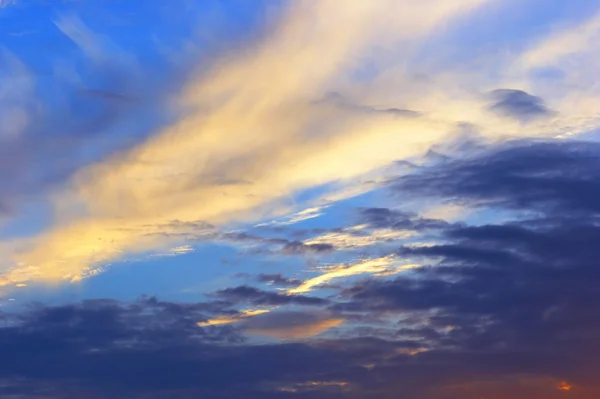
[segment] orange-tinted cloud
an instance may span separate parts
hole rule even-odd
[[[296,340],[316,336],[330,329],[338,326],[345,322],[344,318],[332,316],[326,313],[316,312],[310,313],[296,312],[292,311],[286,312],[274,312],[251,319],[244,323],[243,328],[247,333],[269,337],[284,340]]]
[[[202,322],[198,322],[197,325],[199,327],[205,327],[217,325],[230,324],[238,322],[245,319],[263,314],[268,312],[271,310],[263,309],[257,309],[255,310],[245,310],[233,315],[220,316],[213,318],[207,320]]]

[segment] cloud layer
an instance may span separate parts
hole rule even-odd
[[[399,395],[433,399],[563,397],[568,393],[582,398],[595,397],[600,391],[597,379],[599,322],[596,311],[600,298],[596,290],[599,231],[596,187],[598,168],[591,167],[600,157],[600,146],[587,142],[518,142],[479,151],[472,156],[437,166],[422,167],[413,174],[396,179],[388,188],[402,192],[412,186],[411,195],[438,196],[474,208],[517,211],[509,218],[477,224],[449,223],[434,226],[442,233],[428,246],[398,242],[393,256],[420,260],[421,267],[404,274],[347,281],[327,299],[290,294],[274,289],[240,286],[216,291],[212,301],[190,304],[165,302],[149,297],[130,304],[107,300],[52,307],[39,306],[18,314],[5,313],[0,335],[4,353],[16,360],[0,367],[3,394],[59,399],[85,394],[109,398],[214,397],[282,398],[287,397],[334,398],[343,395],[355,398],[395,398]],[[374,211],[361,210],[380,224],[396,223],[399,213],[378,208]],[[280,276],[258,275],[254,282],[280,282],[285,287],[299,282]],[[575,201],[564,185],[586,192],[586,201]],[[240,305],[268,306],[263,311],[235,309]],[[258,337],[277,340],[273,342],[253,341]],[[46,362],[58,364],[49,370]]]
[[[177,103],[185,110],[184,116],[156,131],[140,144],[76,171],[67,188],[51,196],[55,224],[38,235],[10,244],[17,251],[7,254],[18,271],[7,276],[9,281],[40,279],[48,281],[77,280],[91,268],[118,260],[128,254],[159,249],[171,244],[151,233],[176,233],[173,223],[207,222],[221,226],[242,220],[256,220],[288,208],[287,198],[294,193],[331,182],[351,180],[401,158],[417,155],[436,142],[454,137],[458,125],[471,124],[483,135],[494,139],[507,135],[556,135],[588,130],[596,126],[592,108],[596,97],[591,86],[576,92],[579,108],[570,107],[575,98],[560,97],[542,87],[530,95],[530,73],[536,68],[554,63],[563,53],[549,50],[545,41],[498,65],[504,65],[508,78],[495,81],[489,76],[480,76],[470,68],[438,72],[414,80],[415,72],[430,65],[417,57],[419,46],[439,41],[460,22],[486,12],[489,2],[481,0],[429,1],[416,4],[412,2],[351,2],[340,8],[336,2],[298,2],[285,9],[264,38],[210,61],[186,83]],[[92,57],[98,57],[94,36],[74,20],[58,24]],[[568,33],[582,42],[595,30],[593,21]],[[95,97],[122,104],[124,96],[93,91]],[[582,66],[591,63],[589,47],[576,47]],[[406,52],[382,57],[376,48],[404,47]],[[373,61],[377,67],[361,79],[361,65]],[[490,107],[485,97],[490,91],[501,97]],[[331,100],[330,92],[345,91],[344,101]],[[574,75],[560,84],[586,84]],[[419,113],[385,112],[380,111],[410,109]],[[389,8],[404,10],[400,13],[388,13]],[[399,95],[391,98],[390,87]]]

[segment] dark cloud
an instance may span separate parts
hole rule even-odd
[[[491,94],[495,102],[490,108],[493,111],[505,116],[524,121],[550,115],[554,113],[547,108],[542,98],[530,94],[522,90],[506,89],[493,90]]]
[[[313,244],[305,244],[299,241],[290,241],[285,244],[282,249],[281,252],[285,254],[292,254],[296,255],[305,254],[312,254],[327,253],[332,251],[335,249],[333,245],[325,243]]]
[[[359,210],[360,218],[361,223],[365,223],[374,228],[387,228],[407,230],[415,230],[420,231],[430,229],[436,229],[444,227],[449,224],[442,220],[426,218],[421,218],[412,213],[384,208],[364,208]]]
[[[291,240],[281,237],[266,237],[246,232],[238,232],[234,233],[224,233],[217,237],[226,241],[252,244],[256,247],[253,252],[274,253],[284,255],[310,255],[325,254],[334,251],[335,247],[331,244],[326,243],[310,244],[305,244],[301,241]],[[285,230],[279,230],[278,233],[285,233]]]
[[[511,209],[538,211],[554,210],[553,216],[560,216],[565,212],[572,214],[577,212],[584,215],[598,212],[600,208],[600,158],[600,144],[592,142],[555,141],[557,142],[514,142],[464,160],[454,161],[441,167],[424,168],[419,172],[393,182],[392,186],[406,195],[440,197],[474,205],[499,206]]]
[[[298,279],[285,277],[281,274],[262,274],[262,273],[256,276],[256,281],[266,283],[277,285],[286,286],[296,286],[302,283],[302,280]]]
[[[460,367],[472,366],[470,357],[477,353],[482,370],[487,368],[494,379],[507,374],[543,375],[549,381],[564,378],[592,390],[599,388],[591,370],[598,370],[600,364],[597,359],[600,352],[600,318],[595,310],[600,306],[600,298],[596,283],[600,277],[600,252],[593,243],[600,239],[600,228],[592,225],[581,226],[578,221],[573,225],[558,225],[548,228],[513,225],[487,225],[476,227],[454,228],[446,233],[449,243],[419,248],[404,248],[400,253],[423,256],[423,263],[429,262],[433,266],[423,268],[413,277],[403,277],[388,281],[372,280],[362,282],[343,292],[349,301],[334,308],[339,311],[399,313],[412,318],[397,333],[401,339],[416,338],[437,349],[431,352],[445,361],[460,359]],[[452,349],[453,355],[441,356],[439,348]]]
[[[327,382],[348,380],[352,375],[360,379],[364,372],[361,363],[376,361],[384,353],[402,345],[376,340],[337,340],[298,344],[242,345],[239,336],[232,327],[197,328],[194,324],[205,310],[206,304],[182,304],[163,302],[150,298],[130,304],[101,300],[56,307],[37,307],[17,315],[4,315],[6,323],[0,329],[0,348],[7,361],[0,362],[0,397],[31,399],[103,398],[120,399],[198,398],[269,398],[290,397],[291,393],[286,387],[310,387],[311,398],[327,397],[338,392]],[[258,330],[271,331],[299,328],[327,319],[298,312],[283,312],[247,326]]]
[[[270,306],[289,305],[293,304],[300,305],[310,305],[315,306],[327,304],[329,301],[325,299],[300,295],[289,295],[280,293],[261,290],[257,288],[244,285],[233,288],[229,288],[218,291],[214,294],[218,297],[234,303],[250,303],[256,305]]]
[[[519,375],[537,375],[539,383],[531,383],[531,392],[538,392],[562,377],[579,386],[581,397],[594,397],[600,387],[594,376],[600,367],[600,317],[596,311],[600,304],[597,282],[600,277],[599,259],[600,225],[598,221],[598,161],[600,157],[600,147],[594,143],[551,142],[547,143],[518,143],[463,161],[427,169],[408,178],[401,179],[395,187],[415,193],[438,196],[493,207],[497,206],[527,211],[529,216],[508,222],[475,226],[453,225],[444,229],[443,241],[436,245],[402,248],[397,252],[403,256],[419,257],[426,266],[409,275],[390,280],[365,280],[344,291],[347,302],[332,306],[337,311],[381,313],[398,313],[404,316],[403,328],[397,331],[398,337],[420,339],[434,349],[422,356],[446,362],[458,361],[460,368],[470,368],[477,357],[480,367],[479,372],[471,371],[470,379],[480,373],[489,374],[490,380]],[[493,392],[492,385],[471,384],[472,391],[487,397]],[[379,210],[373,213],[385,223],[388,212]]]
[[[563,398],[569,396],[588,399],[600,397],[600,339],[600,292],[597,287],[600,276],[600,227],[597,200],[599,146],[594,143],[516,143],[460,161],[420,169],[412,176],[395,180],[392,187],[414,195],[432,196],[483,207],[493,212],[500,208],[525,211],[526,215],[508,222],[482,223],[477,225],[443,224],[386,208],[363,209],[360,214],[374,227],[425,229],[435,228],[441,239],[428,246],[403,246],[397,254],[418,259],[424,266],[396,277],[359,281],[328,300],[302,296],[289,296],[244,285],[219,291],[214,302],[191,304],[165,303],[149,297],[128,305],[114,301],[94,301],[58,307],[35,307],[16,315],[4,314],[4,325],[0,327],[0,350],[7,361],[0,362],[0,397],[60,399],[86,397],[126,399],[198,398],[296,398],[317,399],[348,398],[498,399]],[[300,311],[283,308],[230,325],[199,328],[195,323],[220,315],[237,315],[230,307],[244,303],[267,305],[314,305]],[[303,338],[302,342],[262,344],[240,331],[280,338],[309,337],[341,320],[346,320],[325,338]],[[276,274],[253,277],[263,282],[290,283],[286,277]],[[586,199],[564,190],[575,187]]]

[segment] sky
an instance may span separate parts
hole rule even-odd
[[[0,0],[0,354],[0,397],[8,399],[280,399],[396,399],[597,399],[600,395],[600,289],[600,80],[600,3],[596,0],[169,0]]]

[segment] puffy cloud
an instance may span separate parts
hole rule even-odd
[[[598,144],[593,142],[560,141],[552,142],[516,141],[495,148],[489,151],[477,152],[471,155],[465,154],[464,158],[438,168],[423,169],[417,174],[396,180],[392,185],[402,193],[447,198],[456,198],[458,203],[478,205],[494,205],[518,210],[576,212],[587,214],[594,213],[599,209],[596,199],[600,189],[597,185],[598,156]]]
[[[434,195],[497,211],[503,207],[530,211],[502,224],[456,225],[446,227],[441,241],[429,246],[405,246],[398,252],[402,255],[418,256],[425,267],[416,270],[414,276],[402,276],[392,280],[365,280],[344,291],[347,302],[334,305],[336,311],[367,312],[398,315],[406,327],[396,332],[406,339],[417,337],[450,348],[461,348],[462,365],[471,361],[464,357],[468,351],[489,355],[500,368],[490,367],[486,377],[456,386],[438,387],[440,397],[457,397],[498,392],[499,375],[513,374],[510,379],[516,382],[514,391],[527,398],[527,392],[546,392],[551,397],[564,387],[578,384],[591,392],[597,390],[588,371],[600,367],[594,358],[600,348],[595,338],[599,323],[593,314],[599,300],[594,283],[600,271],[596,265],[600,254],[593,243],[599,238],[598,209],[593,204],[598,195],[594,166],[600,152],[597,144],[564,141],[547,143],[517,143],[438,167],[425,168],[409,178],[400,178],[427,196]],[[517,359],[528,359],[528,366],[519,367]],[[518,377],[524,373],[535,374],[535,378]],[[565,377],[575,383],[563,383]],[[581,198],[573,192],[587,194]]]

